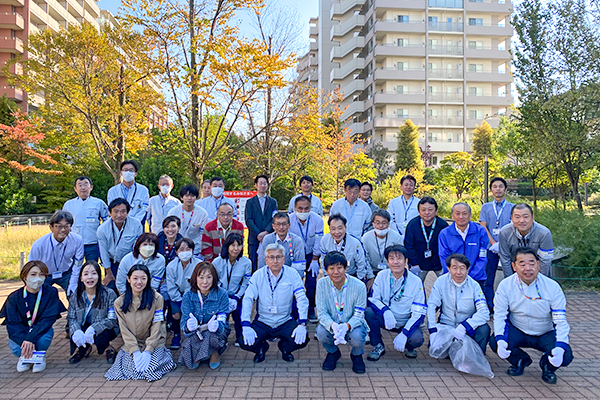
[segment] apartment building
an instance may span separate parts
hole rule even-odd
[[[420,146],[424,149],[429,148],[433,155],[431,162],[435,168],[447,153],[459,151],[470,151],[473,129],[484,120],[497,128],[500,115],[505,114],[514,100],[511,96],[510,42],[513,32],[510,22],[512,6],[509,0],[321,0],[316,32],[311,28],[311,38],[316,44],[318,56],[318,86],[327,92],[339,87],[344,95],[345,118],[352,133],[366,139],[367,146],[381,141],[391,152],[396,150],[396,135],[399,127],[409,118],[420,127]]]

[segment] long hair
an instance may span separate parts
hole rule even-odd
[[[142,310],[146,308],[151,309],[153,304],[154,296],[154,292],[151,286],[151,276],[147,266],[141,264],[137,264],[132,266],[128,273],[127,277],[130,278],[134,271],[141,271],[145,273],[147,277],[147,282],[146,286],[143,290],[141,297],[141,303],[138,310]],[[122,313],[127,313],[133,301],[133,292],[130,284],[127,280],[126,287],[126,291],[124,295],[124,299],[122,309]]]
[[[97,262],[93,260],[89,260],[83,265],[80,270],[78,284],[76,292],[77,300],[79,307],[85,307],[85,302],[81,294],[85,292],[85,285],[82,281],[83,272],[85,268],[89,265],[93,266],[95,270],[98,275],[98,280],[95,286],[96,293],[94,303],[93,301],[92,307],[100,310],[103,306],[102,299],[105,288],[102,284],[101,273],[101,268]]]

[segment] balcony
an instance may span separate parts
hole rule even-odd
[[[498,83],[509,83],[513,81],[512,77],[510,73],[500,73],[489,71],[476,72],[470,71],[466,71],[466,80],[470,82],[475,82]]]
[[[374,32],[379,33],[425,33],[425,24],[423,21],[407,22],[399,22],[396,20],[377,20],[374,27]]]
[[[374,128],[398,128],[405,123],[408,118],[417,126],[421,128],[425,126],[426,121],[423,115],[407,116],[400,116],[390,115],[392,116],[374,117]]]
[[[466,24],[465,27],[465,34],[470,35],[486,36],[488,37],[493,36],[508,37],[506,38],[512,37],[513,33],[512,25],[508,24],[506,26],[492,25],[470,25]]]
[[[465,8],[467,12],[478,12],[490,14],[500,14],[507,15],[511,14],[513,10],[511,1],[509,0],[502,1],[496,0],[465,0]]]
[[[315,40],[318,36],[319,30],[317,26],[311,26],[309,30],[309,37],[311,38],[315,38]]]
[[[340,46],[332,47],[330,54],[330,61],[334,61],[335,59],[342,58],[349,54],[351,52],[358,49],[359,51],[364,45],[364,37],[358,36],[347,41]]]
[[[485,105],[505,107],[510,106],[514,102],[514,98],[511,96],[494,96],[490,94],[483,95],[476,96],[472,95],[466,95],[466,104],[471,105]]]
[[[23,17],[19,14],[15,13],[10,13],[6,13],[0,14],[0,28],[5,29],[10,29],[18,31],[22,31],[24,28],[24,21]]]
[[[333,3],[330,12],[330,19],[333,19],[334,16],[341,16],[347,13],[348,11],[362,7],[366,0],[344,0],[342,1],[337,1]]]
[[[428,24],[429,32],[458,32],[462,33],[464,29],[464,24],[456,22],[436,22],[430,21]]]
[[[428,119],[428,126],[445,127],[449,126],[454,127],[462,127],[464,122],[463,117],[447,117],[430,116]]]
[[[312,51],[318,51],[318,43],[315,41],[311,41],[310,44],[309,50]]]
[[[349,126],[348,125],[349,132],[349,136],[353,136],[358,134],[362,134],[365,132],[365,128],[364,123],[356,122],[358,123],[354,123]]]
[[[23,0],[0,0],[0,5],[11,5],[17,7],[22,7],[25,5],[25,1]]]
[[[341,119],[343,121],[347,119],[353,115],[363,113],[365,109],[364,106],[364,102],[360,101],[353,101],[355,102],[351,102],[348,106],[343,112]]]
[[[425,81],[425,68],[415,69],[406,69],[402,70],[394,68],[379,68],[374,71],[374,80],[412,80]]]
[[[474,129],[479,125],[480,127],[483,122],[483,119],[471,119],[467,118],[466,123],[467,130],[468,129]],[[487,118],[486,120],[494,130],[495,129],[499,126],[499,118]]]
[[[348,98],[351,95],[357,92],[362,92],[365,88],[364,84],[364,80],[358,79],[354,80],[353,80],[348,84],[340,89],[340,92],[343,94],[344,98]]]
[[[426,0],[374,0],[374,4],[376,8],[378,13],[383,12],[390,10],[396,11],[405,9],[408,10],[424,10],[426,6]]]
[[[365,18],[361,15],[355,15],[340,24],[336,24],[331,27],[330,34],[330,40],[334,40],[335,37],[343,37],[348,33],[353,31],[361,29],[365,23]]]
[[[429,0],[428,3],[429,8],[441,8],[462,9],[463,7],[463,0]]]
[[[511,58],[510,54],[508,50],[493,49],[489,47],[482,48],[466,48],[465,53],[466,58],[479,58],[483,59],[506,60],[510,60]]]
[[[458,142],[451,142],[439,140],[436,138],[432,138],[426,143],[431,146],[430,149],[431,152],[444,153],[452,153],[456,152],[465,151],[465,145],[462,141]]]
[[[6,37],[0,37],[0,52],[13,53],[23,53],[23,42],[20,38],[14,37],[16,38]]]
[[[422,91],[408,92],[403,93],[399,94],[393,91],[379,91],[374,94],[374,104],[380,104],[378,105],[389,104],[425,104],[425,95]]]
[[[338,68],[332,68],[330,75],[330,82],[333,82],[337,80],[342,80],[346,77],[351,73],[358,70],[362,70],[364,67],[364,59],[356,58],[342,65]]]
[[[413,45],[399,46],[393,43],[387,43],[383,44],[378,44],[375,46],[374,53],[375,57],[400,57],[404,56],[411,57],[425,57],[426,51],[424,45]]]
[[[431,103],[463,103],[463,93],[428,93],[428,101]]]
[[[21,102],[25,100],[25,92],[22,90],[13,86],[8,85],[6,86],[0,87],[0,96],[5,95],[9,99],[13,100],[16,102]]]
[[[438,68],[436,69],[428,69],[428,77],[431,79],[453,79],[462,80],[463,76],[463,70]]]
[[[462,56],[464,51],[462,46],[456,46],[436,45],[428,45],[428,51],[429,55],[451,55]]]

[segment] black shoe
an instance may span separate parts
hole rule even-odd
[[[80,362],[83,358],[87,358],[91,354],[92,348],[89,344],[85,346],[87,347],[78,347],[73,356],[69,359],[69,363],[71,364],[75,364]]]
[[[260,348],[258,353],[256,353],[256,354],[253,361],[255,362],[253,363],[260,363],[264,361],[265,360],[266,352],[267,352],[269,348],[269,344],[267,343],[265,343],[263,347]]]
[[[322,369],[326,371],[330,371],[335,370],[337,363],[337,362],[341,356],[341,351],[340,353],[339,348],[336,352],[332,353],[327,353],[327,355],[322,365]]]
[[[530,359],[519,359],[516,365],[513,365],[507,370],[507,374],[511,376],[519,376],[523,375],[525,367],[529,366],[532,362],[532,360]]]
[[[292,353],[282,352],[282,359],[287,362],[292,362],[294,361],[294,357]]]
[[[550,384],[555,384],[557,383],[557,379],[556,375],[554,371],[550,370],[548,364],[544,364],[542,367],[542,380],[547,383]]]
[[[114,348],[110,347],[106,350],[106,359],[108,364],[114,364],[116,356],[116,353]]]
[[[360,374],[361,374],[365,373],[366,369],[363,359],[362,355],[356,356],[355,356],[351,354],[351,359],[353,363],[352,369],[355,373]]]

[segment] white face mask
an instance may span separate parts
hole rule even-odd
[[[212,187],[211,190],[211,194],[216,198],[220,197],[223,193],[224,192],[224,188],[220,187]]]
[[[382,230],[378,229],[374,229],[374,232],[379,236],[384,236],[388,234],[389,228],[387,228]]]
[[[178,253],[178,257],[181,261],[185,262],[190,260],[191,259],[193,255],[192,251],[184,251]]]
[[[43,285],[45,281],[45,277],[34,277],[32,278],[26,278],[26,285],[30,288],[34,290],[38,289]]]
[[[164,185],[160,187],[160,189],[161,193],[165,195],[169,194],[170,190],[171,192],[171,187],[168,185]]]
[[[132,182],[135,178],[135,172],[129,171],[123,171],[122,174],[123,181],[128,182]]]
[[[140,254],[144,257],[147,258],[153,255],[155,250],[155,246],[153,245],[143,245],[145,246],[141,246],[139,250]]]
[[[310,214],[310,212],[304,213],[295,212],[296,215],[299,220],[303,221],[307,220]]]

